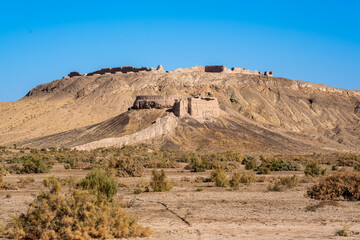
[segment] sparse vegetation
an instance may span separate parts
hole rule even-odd
[[[315,185],[308,189],[307,194],[309,197],[320,200],[341,200],[356,201],[360,201],[360,173],[356,172],[343,172],[339,173],[335,173],[331,176],[330,176],[323,180],[318,184]]]
[[[247,185],[251,185],[251,184],[256,182],[258,179],[258,178],[254,173],[248,172],[242,172],[244,173],[240,174],[240,178],[239,179],[240,183],[246,184]]]
[[[316,177],[318,176],[322,176],[326,174],[326,169],[321,168],[321,166],[316,162],[312,162],[314,161],[310,162],[306,165],[304,172],[306,176]]]
[[[293,176],[289,176],[281,177],[276,179],[268,185],[268,190],[271,191],[282,191],[286,188],[292,188],[298,186],[299,182],[299,180],[298,176],[294,175]]]
[[[218,167],[211,172],[211,177],[212,181],[214,181],[216,186],[219,187],[228,187],[229,185],[229,180],[227,176],[225,171],[220,167]]]
[[[80,189],[70,189],[64,193],[61,190],[60,183],[55,178],[51,178],[46,181],[45,186],[49,187],[49,190],[42,191],[33,202],[31,202],[26,213],[13,217],[12,222],[7,225],[3,230],[3,234],[9,238],[16,239],[64,239],[75,240],[115,238],[132,237],[142,237],[149,236],[151,232],[150,228],[145,228],[137,224],[137,219],[131,215],[125,213],[118,201],[99,201],[96,195],[91,194],[89,191]]]
[[[241,174],[239,172],[235,172],[232,177],[229,183],[230,183],[230,187],[234,189],[239,189],[241,184]]]
[[[154,169],[152,171],[152,178],[150,184],[151,188],[156,192],[162,192],[169,191],[173,188],[173,184],[168,180],[166,175],[163,169],[162,169],[160,173]]]
[[[45,159],[38,156],[27,156],[29,157],[24,157],[23,160],[24,160],[22,168],[20,170],[21,173],[48,173],[52,167],[51,165],[46,164]]]
[[[122,177],[140,177],[142,176],[144,172],[144,168],[141,162],[134,160],[130,158],[118,158],[110,161],[110,163],[109,167],[111,168],[115,168],[117,172],[116,173],[117,176]]]
[[[78,183],[78,184],[82,189],[87,190],[93,193],[101,200],[104,199],[111,200],[118,190],[117,186],[117,182],[115,178],[112,174],[108,172],[103,169],[93,169],[85,178]]]

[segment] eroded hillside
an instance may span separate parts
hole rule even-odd
[[[96,137],[89,137],[85,133],[95,129],[96,124],[113,119],[126,111],[131,107],[136,96],[141,94],[182,95],[186,96],[197,95],[217,97],[224,114],[217,120],[207,123],[199,123],[190,119],[182,119],[174,131],[151,142],[163,147],[203,150],[212,146],[221,149],[234,148],[254,151],[258,150],[291,151],[360,151],[360,91],[342,90],[327,86],[275,77],[237,73],[211,73],[191,71],[155,72],[121,73],[108,75],[80,76],[58,80],[36,87],[19,101],[0,104],[0,145],[6,145],[24,143],[39,147],[44,145],[39,139],[49,142],[45,136],[56,134],[68,137],[54,137],[58,140],[49,143],[59,146],[73,146],[100,139],[125,135],[149,125],[137,127],[126,127],[124,122],[119,121],[118,123],[100,133],[97,129]],[[149,114],[148,124],[156,114]],[[130,119],[138,118],[132,113]],[[147,115],[143,115],[138,112],[145,120]],[[128,132],[120,129],[133,129]],[[36,141],[30,140],[37,137]],[[73,138],[69,137],[73,132]]]

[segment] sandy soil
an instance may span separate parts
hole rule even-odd
[[[314,183],[301,183],[298,187],[281,192],[271,192],[267,190],[267,182],[257,183],[247,186],[243,186],[238,190],[214,187],[214,183],[194,183],[195,176],[208,177],[210,173],[192,173],[179,167],[179,169],[166,169],[167,176],[177,184],[172,191],[163,193],[147,192],[149,193],[134,194],[133,192],[138,182],[145,182],[150,180],[150,170],[146,171],[146,176],[141,178],[120,178],[119,182],[128,184],[129,188],[122,187],[117,195],[125,200],[133,203],[127,211],[138,214],[140,224],[151,227],[154,232],[153,236],[146,239],[344,239],[335,235],[336,231],[349,227],[350,239],[360,239],[360,202],[327,202],[313,212],[306,209],[321,202],[305,197],[306,188]],[[19,178],[33,177],[36,181],[25,188],[9,191],[0,190],[0,226],[10,220],[9,214],[18,214],[25,211],[27,207],[25,202],[33,199],[42,187],[41,181],[45,176],[54,175],[62,178],[67,176],[84,177],[88,171],[80,170],[65,170],[59,165],[54,167],[51,174],[11,175],[4,177],[4,182],[17,182]],[[271,175],[291,175],[295,172],[273,173]],[[12,198],[6,198],[6,194],[11,194]],[[184,181],[185,177],[191,180],[190,182]],[[302,171],[294,174],[302,175]],[[203,191],[196,191],[199,187]]]

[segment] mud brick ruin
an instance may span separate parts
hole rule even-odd
[[[145,67],[137,68],[131,66],[127,66],[111,68],[105,68],[92,72],[83,75],[78,72],[73,72],[62,78],[68,78],[80,76],[96,76],[113,74],[120,73],[129,73],[146,72],[159,73],[163,73],[176,72],[174,73],[183,72],[194,72],[217,73],[234,73],[249,74],[258,75],[262,73],[256,70],[252,71],[244,68],[238,68],[234,67],[230,70],[223,65],[208,65],[204,67],[200,66],[182,69],[182,68],[175,69],[174,71],[165,71],[162,65],[158,65],[157,69],[152,67],[150,68]],[[265,71],[263,75],[272,77],[273,75],[272,71]]]
[[[211,117],[219,117],[220,113],[219,103],[216,98],[212,98],[208,97],[204,98],[200,97],[189,97],[174,95],[167,96],[155,95],[141,95],[136,97],[136,99],[131,109],[152,109],[150,108],[160,109],[167,108],[172,109],[173,113],[178,117],[183,117],[190,116],[199,119],[207,119]]]

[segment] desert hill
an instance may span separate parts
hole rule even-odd
[[[205,151],[210,149],[218,151],[230,149],[254,152],[304,152],[343,151],[360,152],[360,92],[335,88],[301,81],[295,81],[284,78],[228,71],[219,73],[205,72],[199,68],[190,70],[178,70],[171,72],[157,70],[86,76],[75,76],[58,80],[38,86],[32,90],[23,98],[15,102],[0,102],[0,145],[10,145],[15,144],[34,147],[66,146],[73,147],[107,138],[115,138],[122,137],[146,130],[145,134],[150,134],[150,129],[154,122],[169,114],[166,109],[128,110],[132,105],[137,95],[180,95],[189,97],[195,95],[216,97],[220,105],[221,116],[211,121],[200,122],[190,117],[176,119],[176,126],[165,134],[157,135],[153,126],[154,138],[144,142],[162,147],[174,149],[201,150]]]

